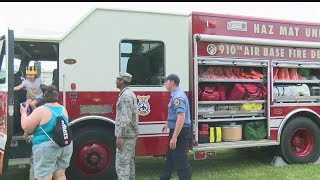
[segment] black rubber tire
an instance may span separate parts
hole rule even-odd
[[[74,152],[72,156],[69,168],[68,167],[66,171],[67,179],[78,180],[88,180],[88,179],[92,180],[111,179],[109,180],[116,179],[115,162],[115,142],[114,133],[110,130],[108,128],[98,127],[86,127],[84,128],[79,128],[73,131],[73,135],[74,139],[73,138],[74,147],[73,152]],[[92,142],[93,141],[97,141],[102,143],[107,147],[110,152],[111,156],[111,161],[109,166],[103,172],[98,175],[87,175],[80,171],[81,170],[77,168],[75,157],[75,152],[79,151],[77,149],[81,147],[88,142]]]
[[[320,153],[319,148],[320,150],[320,130],[317,124],[310,119],[305,117],[295,117],[294,119],[286,124],[281,135],[280,149],[282,156],[287,163],[290,164],[294,164],[313,163],[319,159]],[[313,145],[309,152],[303,156],[299,156],[293,151],[292,146],[292,138],[296,130],[303,128],[310,132],[313,141]]]

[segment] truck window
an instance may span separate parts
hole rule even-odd
[[[162,78],[165,74],[164,69],[164,43],[159,41],[132,40],[122,40],[120,44],[120,63],[119,72],[126,72],[130,73],[133,77],[132,78],[131,85],[136,86],[162,86]]]
[[[21,60],[19,59],[14,58],[14,73],[17,73],[19,70],[21,62]]]
[[[0,46],[0,50],[1,48],[3,49],[1,50],[0,51],[1,52],[0,57],[0,84],[1,84],[5,83],[7,72],[6,74],[7,70],[7,64],[5,52],[4,53],[5,49],[4,46]],[[21,60],[19,59],[14,58],[14,73],[16,73],[19,71],[20,63],[21,65]],[[4,43],[0,42],[1,45]]]

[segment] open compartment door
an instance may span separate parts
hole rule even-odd
[[[13,70],[14,48],[14,35],[13,31],[8,29],[5,33],[0,35],[0,174],[2,175],[7,167],[8,163],[8,152],[10,147],[13,130],[13,94]]]

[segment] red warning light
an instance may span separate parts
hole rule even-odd
[[[216,28],[216,21],[207,21],[207,27],[210,28]]]
[[[76,83],[72,82],[74,83],[71,83],[71,90],[74,90],[72,91],[76,90]]]

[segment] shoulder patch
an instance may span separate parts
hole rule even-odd
[[[175,99],[174,102],[174,106],[177,107],[180,105],[180,100],[179,99]]]

